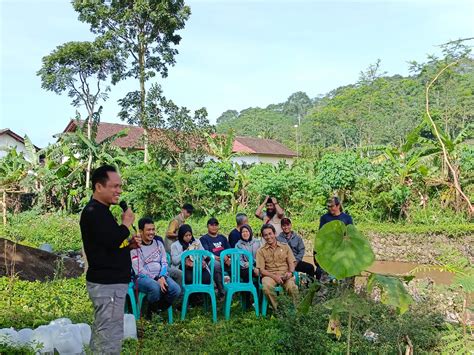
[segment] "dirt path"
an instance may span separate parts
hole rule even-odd
[[[14,272],[21,280],[36,281],[34,280],[44,281],[48,279],[53,279],[55,275],[70,278],[80,276],[84,271],[73,258],[62,258],[54,254],[34,248],[14,243],[9,240],[0,238],[0,276],[10,276],[14,265]]]

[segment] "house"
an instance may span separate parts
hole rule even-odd
[[[27,151],[24,138],[19,135],[8,128],[0,129],[0,158],[1,158],[7,155],[7,150],[15,147],[18,153],[26,153]],[[38,152],[39,148],[35,146],[35,148]]]
[[[297,155],[296,153],[277,141],[270,139],[236,136],[233,145],[233,152],[242,154],[243,155],[233,157],[232,161],[241,164],[268,163],[275,165],[280,161],[283,160],[291,164]],[[125,129],[129,129],[127,136],[116,139],[112,144],[120,147],[124,149],[134,149],[143,150],[143,145],[141,141],[143,133],[143,129],[137,126],[104,122],[100,122],[97,130],[96,141],[99,143],[105,139]],[[173,142],[169,141],[165,134],[161,134],[159,130],[154,130],[150,134],[150,139],[159,139],[166,140],[166,144],[171,147],[175,146]],[[74,132],[77,128],[78,124],[76,120],[71,120],[63,132]],[[212,155],[208,155],[203,159],[207,161],[215,159]],[[200,142],[206,142],[202,138]]]

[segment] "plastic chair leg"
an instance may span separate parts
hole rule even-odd
[[[263,297],[262,300],[262,308],[261,313],[263,317],[266,317],[267,314],[268,300],[264,292],[262,292]]]
[[[252,293],[251,291],[253,298],[254,304],[256,316],[259,317],[259,302],[258,295],[256,290],[252,290]]]
[[[184,320],[187,312],[188,302],[189,297],[189,293],[187,292],[185,292],[183,298],[182,307],[181,316],[181,320]]]
[[[168,309],[168,322],[169,324],[173,324],[173,310],[171,305]]]
[[[212,292],[211,294],[210,292],[211,302],[213,318],[213,322],[216,323],[217,323],[217,311],[216,300],[216,296],[214,292]]]
[[[230,316],[230,312],[232,300],[234,293],[233,291],[227,291],[225,298],[224,311],[226,320],[229,320]]]

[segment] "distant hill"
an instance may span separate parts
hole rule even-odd
[[[285,102],[270,105],[265,108],[248,108],[241,111],[227,110],[216,121],[217,132],[224,133],[230,128],[234,129],[238,135],[252,136],[276,139],[294,149],[296,142],[296,128],[293,126],[298,125],[298,141],[301,147],[328,147],[333,146],[348,149],[378,145],[400,146],[405,141],[407,134],[422,122],[425,112],[425,87],[444,64],[443,60],[432,60],[424,64],[412,63],[410,69],[413,75],[409,76],[394,75],[388,77],[385,72],[380,72],[380,60],[361,73],[359,79],[356,83],[338,88],[321,97],[310,99],[305,92],[295,92]],[[450,137],[454,137],[466,127],[467,123],[474,120],[474,58],[466,57],[462,66],[455,67],[445,72],[432,89],[431,112],[440,125],[446,129]]]

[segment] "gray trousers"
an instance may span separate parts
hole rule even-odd
[[[180,286],[182,286],[182,271],[177,267],[173,265],[169,265],[169,270],[168,268],[169,276]]]
[[[124,311],[125,299],[128,288],[128,284],[99,284],[86,281],[87,289],[94,308],[94,322],[92,328],[92,333],[90,347],[93,354],[120,354],[122,347],[122,343],[124,332]]]

